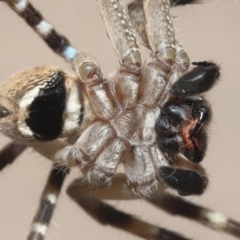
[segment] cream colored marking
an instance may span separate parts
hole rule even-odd
[[[19,103],[19,107],[22,108],[24,108],[30,105],[32,102],[39,94],[40,87],[38,87],[40,86],[36,87],[30,91],[25,95],[24,96]]]
[[[20,122],[19,120],[18,125],[18,130],[25,136],[33,136],[33,132],[31,130],[26,124],[25,122]]]
[[[55,205],[57,200],[57,196],[55,194],[51,193],[52,194],[47,194],[46,196],[46,200],[52,204],[53,205]]]
[[[15,8],[16,8],[18,12],[21,12],[25,10],[28,4],[28,1],[26,0],[19,0],[18,3],[15,4]]]
[[[42,235],[43,237],[46,233],[47,229],[47,225],[46,225],[42,223],[35,223],[32,228],[33,231],[37,233]]]
[[[72,88],[69,96],[67,101],[67,105],[65,110],[66,116],[64,123],[64,130],[67,132],[75,129],[78,127],[78,123],[79,119],[80,111],[81,106],[79,101],[78,90],[76,86],[72,86],[74,87]]]
[[[226,226],[228,221],[228,219],[222,214],[218,212],[216,212],[206,211],[206,217],[211,223],[215,225],[215,223],[218,227],[219,225],[222,226]]]
[[[47,36],[52,30],[52,26],[48,23],[46,21],[42,20],[37,26],[36,24],[36,28],[38,32],[42,35]]]

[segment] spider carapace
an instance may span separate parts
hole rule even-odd
[[[62,166],[66,169],[76,166],[80,168],[88,185],[79,185],[79,178],[68,187],[68,194],[90,214],[101,222],[108,223],[142,237],[149,239],[162,239],[166,236],[170,239],[187,239],[179,234],[154,226],[154,232],[146,225],[146,231],[129,226],[129,222],[138,223],[138,219],[120,212],[108,206],[106,212],[106,205],[98,200],[102,198],[117,199],[131,199],[142,197],[170,212],[174,204],[175,213],[192,218],[192,212],[180,210],[184,203],[195,212],[195,220],[212,227],[216,226],[239,237],[239,224],[222,216],[225,222],[221,227],[217,218],[209,217],[216,213],[191,204],[179,198],[173,199],[171,195],[163,191],[169,186],[181,195],[203,194],[208,182],[204,169],[198,164],[204,157],[207,147],[207,139],[206,128],[211,117],[210,106],[201,94],[209,90],[219,78],[219,67],[213,62],[194,62],[195,68],[189,71],[189,59],[185,51],[175,38],[170,9],[171,4],[184,4],[186,1],[150,0],[134,2],[128,5],[129,14],[127,14],[119,0],[97,0],[98,5],[114,49],[120,60],[120,67],[115,73],[105,77],[95,59],[89,55],[78,50],[63,36],[59,35],[54,29],[27,0],[4,0],[8,5],[23,18],[39,34],[52,50],[72,64],[75,74],[68,73],[56,66],[48,65],[23,71],[10,77],[0,88],[0,131],[18,143],[7,146],[16,153],[12,158],[14,158],[25,148],[18,144],[29,145],[55,163],[43,193],[39,210],[35,217],[28,239],[43,239],[52,215],[61,186],[67,171],[60,176],[56,173]],[[142,42],[151,52],[149,59],[143,64],[134,31],[137,32]],[[117,167],[121,162],[125,169],[124,174],[117,173]],[[111,190],[105,195],[107,186],[111,186]],[[95,211],[100,213],[97,217]],[[85,191],[90,184],[90,189]]]

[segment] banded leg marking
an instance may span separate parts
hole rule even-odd
[[[163,239],[180,240],[188,240],[188,239],[179,234],[154,225],[150,224],[131,215],[118,210],[111,206],[107,204],[97,200],[93,199],[74,199],[77,204],[81,207],[91,216],[100,223],[104,225],[108,224],[112,226],[120,229],[132,234],[140,237],[144,239],[155,240]]]
[[[100,69],[95,59],[89,55],[81,52],[72,46],[68,39],[64,36],[57,33],[55,29],[47,22],[39,11],[35,9],[31,3],[27,0],[3,0],[8,4],[10,8],[23,18],[30,27],[34,29],[46,43],[54,52],[58,54],[66,60],[71,62],[73,67],[84,83],[88,82],[87,90],[90,92],[95,94],[95,99],[92,100],[95,101],[99,104],[94,104],[97,115],[100,115],[100,117],[108,117],[112,115],[113,111],[113,105],[111,100],[108,95],[107,91],[109,91],[107,87],[107,82],[102,78],[102,74]],[[105,113],[100,113],[105,109]],[[96,109],[100,110],[98,111]]]
[[[165,211],[170,214],[174,215],[178,215],[195,221],[215,230],[222,231],[238,238],[240,238],[240,223],[234,220],[227,217],[220,213],[189,202],[177,196],[172,195],[168,193],[159,192],[154,198],[148,200],[149,202]]]
[[[103,188],[99,187],[97,188],[93,188],[88,185],[79,183],[83,180],[82,179],[78,179],[73,182],[68,188],[67,192],[70,197],[91,216],[100,223],[106,225],[108,224],[112,226],[128,232],[135,235],[145,239],[157,240],[161,239],[182,240],[188,240],[179,234],[154,225],[150,224],[135,217],[131,215],[118,210],[111,206],[107,204],[100,201],[102,199],[117,199],[115,200],[124,199],[135,199],[139,196],[134,195],[129,187],[126,183],[126,177],[122,174],[118,174],[114,179],[110,189]]]
[[[35,216],[32,223],[31,230],[29,234],[27,239],[30,240],[42,240],[46,237],[45,236],[48,226],[50,222],[55,209],[59,193],[60,193],[64,180],[69,171],[68,167],[63,170],[58,167],[54,164],[42,194],[39,207]]]
[[[9,7],[25,20],[28,25],[35,30],[51,49],[56,53],[63,57],[65,60],[70,61],[74,59],[78,53],[78,50],[73,47],[70,43],[68,39],[62,35],[59,35],[53,27],[45,20],[40,12],[34,8],[32,4],[27,0],[2,0],[5,1],[9,6]]]

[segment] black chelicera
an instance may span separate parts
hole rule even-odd
[[[198,65],[193,70],[183,76],[172,86],[171,91],[172,95],[170,99],[162,109],[155,126],[157,138],[157,143],[160,149],[172,156],[172,161],[174,161],[174,156],[181,154],[189,160],[195,163],[199,163],[205,155],[207,148],[207,136],[206,129],[211,117],[211,110],[210,106],[204,98],[194,95],[203,93],[210,89],[215,84],[219,77],[219,67],[212,62],[195,62],[194,65]],[[190,171],[186,172],[181,169],[172,169],[168,167],[161,169],[160,174],[166,183],[178,191],[182,195],[201,194],[207,185],[207,178],[203,177],[196,173]],[[192,181],[185,181],[189,178]],[[189,186],[186,182],[190,182]]]

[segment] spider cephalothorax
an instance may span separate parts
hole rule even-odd
[[[181,195],[201,194],[205,190],[208,181],[204,170],[198,164],[204,157],[207,146],[206,128],[211,116],[210,106],[201,94],[210,89],[219,77],[219,67],[211,62],[195,62],[196,67],[189,71],[189,61],[187,53],[175,38],[170,9],[170,5],[178,1],[160,0],[139,0],[129,5],[129,13],[136,31],[144,44],[151,52],[149,59],[143,63],[137,41],[129,18],[119,0],[97,0],[98,5],[114,49],[120,60],[120,67],[114,74],[104,77],[96,60],[89,55],[78,50],[63,36],[59,35],[34,7],[26,0],[4,0],[8,5],[23,18],[39,34],[52,50],[71,63],[76,74],[71,74],[55,66],[47,65],[23,71],[9,78],[0,88],[0,131],[19,143],[28,145],[55,162],[54,166],[41,199],[41,205],[35,218],[29,238],[30,240],[43,239],[64,178],[68,170],[60,177],[56,177],[56,169],[78,166],[84,176],[81,180],[86,180],[90,189],[79,184],[79,179],[71,184],[67,193],[95,218],[104,223],[108,223],[149,239],[187,239],[175,233],[140,222],[146,228],[146,232],[136,228],[137,220],[106,207],[96,199],[102,198],[115,199],[131,199],[144,197],[153,202],[157,199],[164,209],[169,210],[169,204],[162,197],[166,187],[174,188]],[[210,225],[218,224],[215,219],[208,216],[205,209],[201,209],[195,214],[200,222],[206,222]],[[25,148],[17,144],[12,144],[10,148],[16,156]],[[125,175],[117,173],[118,164],[124,164]],[[238,223],[231,223],[232,228],[239,227]],[[102,187],[111,186],[108,192]],[[223,227],[232,220],[225,219],[227,223]]]

